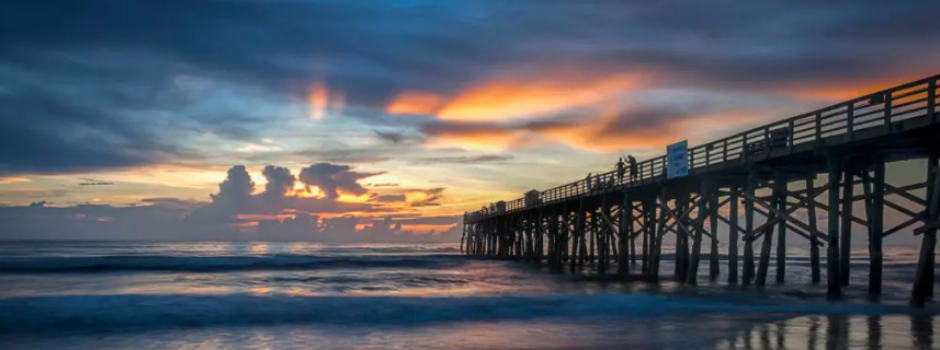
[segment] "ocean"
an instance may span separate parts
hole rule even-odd
[[[827,300],[824,285],[810,284],[807,252],[796,248],[788,250],[787,283],[773,286],[773,259],[767,287],[760,290],[707,282],[707,259],[702,262],[700,286],[688,287],[665,280],[657,284],[616,282],[594,278],[592,270],[558,272],[531,263],[462,257],[457,244],[362,244],[175,242],[1,242],[0,247],[0,349],[582,349],[940,349],[933,337],[940,328],[936,304],[919,311],[906,306],[918,249],[898,246],[885,249],[885,295],[875,301],[866,296],[867,266],[864,247],[854,252],[851,280],[845,299]],[[671,255],[666,253],[661,271],[670,272]],[[727,279],[724,264],[720,281]]]

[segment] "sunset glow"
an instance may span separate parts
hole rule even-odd
[[[407,114],[428,115],[435,114],[444,102],[444,98],[438,95],[432,93],[417,91],[406,91],[396,96],[394,100],[386,107],[386,112],[393,114]]]
[[[629,90],[639,88],[649,80],[644,76],[630,74],[596,78],[582,76],[576,72],[562,72],[556,76],[536,77],[529,79],[500,79],[478,82],[447,103],[438,113],[438,117],[445,120],[470,121],[497,121],[520,118],[528,118],[546,113],[557,112],[570,108],[591,105],[612,99]]]
[[[23,59],[0,59],[0,138],[8,151],[0,153],[0,213],[8,212],[11,219],[0,224],[19,240],[70,237],[187,240],[251,240],[248,231],[278,239],[309,239],[310,228],[329,227],[337,241],[359,232],[355,220],[401,220],[403,227],[457,222],[463,213],[535,189],[551,188],[611,168],[619,156],[634,155],[639,161],[664,154],[666,145],[683,140],[696,145],[896,84],[936,74],[940,49],[921,44],[937,24],[920,2],[863,7],[852,11],[832,4],[728,6],[709,4],[683,12],[639,2],[536,2],[508,6],[497,2],[380,2],[372,11],[344,2],[313,0],[263,5],[252,0],[158,7],[143,1],[121,6],[98,0],[49,24],[40,5],[21,0],[14,6],[2,6],[0,20],[16,27],[1,45]],[[60,226],[46,237],[34,237],[35,225]],[[455,241],[458,229],[437,227],[446,234],[431,241]],[[81,228],[66,220],[78,214],[108,221],[82,220]],[[175,28],[169,37],[140,28]],[[706,9],[716,17],[687,15]]]

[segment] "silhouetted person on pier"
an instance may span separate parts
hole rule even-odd
[[[627,156],[629,164],[631,178],[634,182],[635,181],[639,173],[636,159],[631,155]]]
[[[592,181],[591,183],[592,174],[590,173],[589,172],[585,180],[585,187],[587,192],[591,192],[592,190]]]
[[[625,165],[623,157],[619,157],[616,165],[617,173],[619,182],[622,184],[625,173]]]

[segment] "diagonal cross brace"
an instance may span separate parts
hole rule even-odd
[[[810,199],[816,200],[814,198],[825,192],[826,188],[825,187],[817,188],[810,192],[810,196],[804,197],[795,205],[788,208],[785,215],[788,216],[793,213],[807,206]],[[766,222],[754,230],[754,232],[761,232],[766,229],[775,225],[780,222],[784,220],[782,217],[778,216]],[[749,239],[749,237],[745,237],[745,239]]]
[[[682,218],[677,218],[677,216],[665,203],[664,199],[661,194],[659,197],[659,206],[662,208],[663,212],[667,213],[671,218],[675,220],[675,225],[668,225],[671,226],[678,226],[681,231],[688,237],[693,237],[692,232],[686,226],[681,223],[681,220],[687,218],[691,211],[685,212]],[[718,239],[712,235],[701,225],[696,221],[690,221],[694,228],[702,231],[703,234],[713,239]],[[707,199],[707,197],[703,196],[697,201],[702,201]],[[702,203],[695,203],[696,205],[700,205]]]
[[[756,198],[752,195],[748,193],[741,194],[749,199],[751,199],[754,203],[758,204],[765,209],[779,216],[781,216],[786,220],[791,222],[802,229],[815,235],[820,238],[828,240],[828,235],[820,231],[814,229],[808,225],[792,217],[788,214],[783,212],[776,208],[774,208],[765,202],[761,200]]]

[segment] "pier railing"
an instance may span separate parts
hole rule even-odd
[[[751,162],[792,153],[795,147],[810,144],[825,145],[825,140],[834,136],[842,136],[843,140],[852,141],[860,130],[886,126],[892,131],[894,123],[913,118],[928,116],[937,122],[938,88],[940,84],[940,74],[928,78],[894,87],[735,134],[731,136],[688,149],[689,176],[709,172],[718,166]],[[579,197],[627,188],[665,180],[666,154],[638,163],[635,175],[628,172],[622,177],[615,171],[598,174],[590,178],[590,183],[584,179],[539,192],[536,204],[521,198],[506,202],[505,210],[483,210],[465,214],[465,218],[472,220],[518,211]]]

